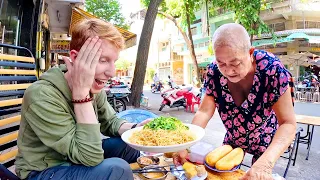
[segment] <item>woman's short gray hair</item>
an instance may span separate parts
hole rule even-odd
[[[216,30],[213,36],[213,48],[216,49],[219,47],[222,47],[227,46],[232,48],[238,51],[239,52],[247,52],[250,50],[251,46],[250,38],[248,33],[245,28],[241,25],[236,23],[229,23],[221,26]]]

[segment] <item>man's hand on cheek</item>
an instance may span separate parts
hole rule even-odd
[[[74,62],[70,62],[69,58],[63,58],[67,66],[70,79],[67,81],[72,88],[72,93],[73,99],[77,100],[86,98],[89,94],[91,88],[94,81],[95,71],[100,57],[102,52],[101,47],[102,41],[97,37],[89,38],[81,48],[79,52],[75,56]]]

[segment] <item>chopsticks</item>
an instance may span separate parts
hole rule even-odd
[[[170,169],[173,167],[175,167],[175,165],[166,165],[164,166],[158,166],[148,167],[137,169],[138,170],[143,170],[154,169],[161,168],[170,167]]]
[[[181,171],[185,171],[183,170],[174,169],[172,168],[176,166],[173,165],[168,165],[164,166],[158,166],[143,168],[138,169],[134,170],[131,171],[134,173],[148,173],[163,172]],[[166,167],[170,167],[170,170],[161,170],[158,168],[164,168]]]
[[[180,171],[185,171],[183,170],[173,169],[171,170],[150,170],[152,171],[144,170],[132,170],[133,173],[152,173],[163,172],[168,173],[166,172]]]

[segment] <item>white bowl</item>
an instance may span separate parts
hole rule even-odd
[[[134,144],[130,142],[129,143],[129,138],[132,136],[133,132],[139,131],[143,129],[143,127],[138,127],[127,131],[123,133],[121,137],[123,141],[133,148],[140,151],[151,152],[162,153],[173,152],[177,152],[186,149],[190,147],[199,141],[203,138],[205,134],[205,130],[201,127],[196,125],[190,124],[184,124],[189,127],[189,129],[195,136],[195,140],[182,144],[173,145],[165,146],[146,146]]]

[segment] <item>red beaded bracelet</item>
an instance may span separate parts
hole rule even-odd
[[[84,103],[91,102],[93,99],[93,97],[85,97],[87,98],[78,100],[72,99],[72,103]]]

